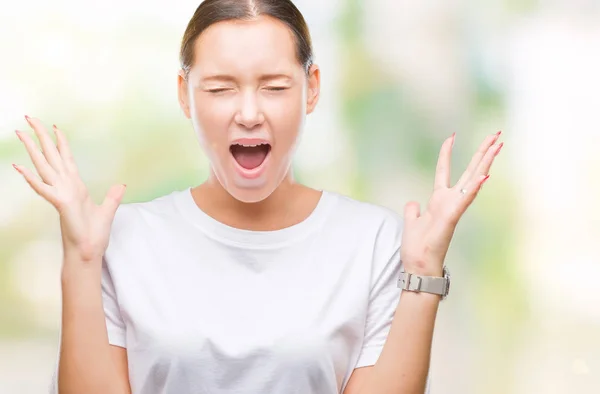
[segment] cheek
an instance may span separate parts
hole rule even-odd
[[[274,136],[275,142],[280,146],[288,147],[294,144],[303,126],[305,117],[306,104],[300,95],[291,96],[280,100],[274,100],[270,103],[271,107],[269,113],[269,118]]]
[[[194,127],[203,146],[212,150],[214,150],[227,143],[227,132],[232,116],[232,110],[222,103],[209,100],[203,100],[195,98],[192,108],[192,118],[194,123]]]

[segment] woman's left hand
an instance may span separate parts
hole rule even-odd
[[[488,136],[480,146],[467,168],[455,186],[450,187],[450,173],[452,148],[454,143],[455,133],[443,143],[439,156],[436,171],[434,189],[425,211],[421,215],[419,203],[415,202],[408,202],[404,209],[404,226],[402,238],[401,257],[405,272],[428,276],[442,276],[444,260],[457,224],[460,219],[477,195],[483,184],[489,177],[489,171],[494,160],[504,144],[495,145],[502,132]]]

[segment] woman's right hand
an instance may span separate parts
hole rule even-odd
[[[42,150],[41,152],[30,135],[20,131],[16,131],[18,137],[23,142],[37,172],[39,177],[25,167],[17,165],[12,165],[24,177],[34,191],[54,206],[59,213],[65,258],[72,257],[78,260],[87,261],[97,260],[102,257],[108,245],[110,230],[117,209],[125,192],[125,185],[116,185],[112,186],[102,204],[98,205],[93,202],[85,185],[81,179],[65,136],[56,126],[52,126],[58,142],[55,145],[42,123],[37,119],[25,116],[26,120],[33,129],[40,143]]]

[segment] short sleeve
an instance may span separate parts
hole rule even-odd
[[[384,346],[401,293],[401,289],[397,288],[397,280],[401,272],[400,261],[400,246],[401,230],[386,235],[390,237],[397,236],[397,241],[389,240],[393,243],[391,253],[388,245],[385,251],[381,249],[385,247],[383,239],[376,247],[380,249],[374,252],[374,259],[388,257],[382,262],[374,261],[373,271],[367,313],[363,343],[356,367],[370,366],[375,364]]]
[[[122,318],[119,307],[114,284],[110,272],[108,263],[105,256],[102,263],[102,296],[109,343],[116,346],[126,348],[126,334],[125,325]]]

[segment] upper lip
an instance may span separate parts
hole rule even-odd
[[[260,138],[239,138],[232,141],[231,140],[231,145],[253,146],[255,146],[265,144],[269,145],[272,144],[268,140]]]

